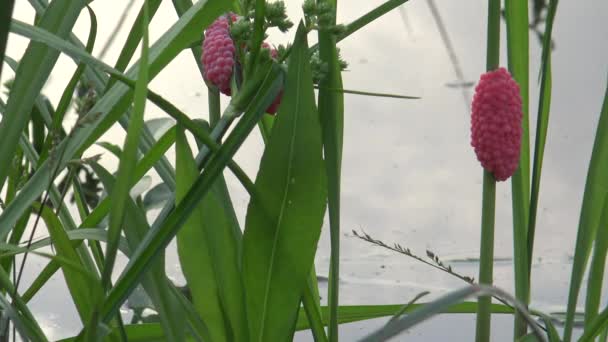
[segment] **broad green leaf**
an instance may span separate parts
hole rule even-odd
[[[327,180],[329,221],[330,225],[330,245],[331,243],[329,282],[328,289],[328,302],[330,309],[330,322],[328,333],[329,341],[338,342],[337,308],[339,304],[339,278],[340,242],[340,203],[341,169],[343,140],[344,112],[344,98],[342,93],[335,92],[328,89],[343,89],[342,80],[335,35],[327,30],[320,30],[318,35],[319,41],[319,55],[322,62],[327,64],[328,72],[319,84],[318,102],[323,138],[323,147]],[[333,10],[335,24],[337,0],[323,0],[318,3],[330,6]]]
[[[82,322],[85,323],[92,312],[95,302],[102,293],[99,283],[89,276],[83,275],[80,271],[67,267],[68,268],[61,268],[72,298],[73,299]],[[44,207],[41,213],[43,219],[44,219],[58,256],[68,259],[84,268],[84,265],[66,233],[59,219],[50,208]]]
[[[211,243],[207,238],[204,225],[206,218],[203,212],[201,203],[193,212],[189,219],[184,223],[183,227],[177,234],[177,249],[182,270],[190,289],[195,307],[209,328],[212,341],[228,341],[229,331],[225,330],[228,326],[224,320],[223,310],[219,292],[220,290],[213,264],[214,260],[211,255]],[[198,171],[182,127],[178,127],[176,142],[176,176],[177,184],[175,198],[177,206],[181,202],[198,175]],[[208,194],[205,198],[209,198]]]
[[[529,97],[529,77],[528,0],[514,0],[505,2],[505,7],[507,30],[507,50],[509,71],[519,86],[522,103],[523,116],[522,121],[522,134],[519,165],[511,179],[512,191],[513,229],[514,264],[515,278],[515,293],[517,298],[524,303],[529,302],[529,287],[528,250],[528,227],[530,188],[530,166],[529,111],[528,107]],[[516,339],[526,334],[526,324],[522,317],[516,312],[514,330]]]
[[[81,121],[83,126],[75,131],[71,138],[63,141],[57,148],[65,149],[62,157],[52,165],[47,161],[40,165],[37,172],[30,179],[15,199],[0,215],[0,237],[5,235],[7,230],[12,226],[25,210],[44,190],[48,179],[54,166],[58,165],[62,166],[74,156],[79,154],[96,141],[115,122],[119,119],[131,103],[132,91],[126,85],[116,84],[97,101],[95,105]],[[200,38],[200,30],[205,27],[221,13],[227,9],[229,4],[219,0],[198,1],[189,11],[187,11],[150,49],[149,77],[154,77],[182,50]],[[138,71],[140,63],[136,63],[126,75],[133,79]]]
[[[30,42],[17,71],[5,112],[0,123],[0,134],[3,138],[3,142],[0,146],[0,164],[9,166],[15,152],[20,135],[29,120],[29,116],[35,100],[40,92],[59,56],[59,52],[39,42]],[[71,30],[84,4],[83,0],[73,1],[55,1],[51,3],[37,25],[42,28],[65,38]],[[0,187],[2,187],[8,174],[8,168],[0,168]]]
[[[580,216],[573,262],[568,299],[566,319],[563,338],[564,342],[570,342],[575,312],[579,293],[593,241],[595,240],[602,212],[603,201],[608,190],[608,87],[607,87],[598,124],[592,153],[588,171]]]
[[[265,109],[273,102],[280,89],[283,74],[278,66],[273,65],[269,67],[262,66],[257,77],[244,84],[241,92],[233,98],[228,108],[228,113],[239,112],[242,107],[245,112],[220,149],[213,156],[202,173],[180,203],[173,211],[170,207],[162,211],[152,228],[133,255],[118,281],[108,295],[101,314],[105,322],[111,319],[121,304],[135,287],[143,272],[148,268],[150,264],[175,236],[181,227],[216,181],[223,170],[264,113]]]
[[[198,215],[197,229],[202,232],[204,236],[200,241],[207,242],[208,251],[211,263],[210,271],[212,270],[217,283],[220,302],[226,317],[228,326],[233,335],[235,341],[248,341],[243,281],[241,275],[241,257],[242,235],[223,176],[220,175],[210,191],[203,200],[199,209],[193,216]],[[198,174],[195,161],[183,135],[181,141],[177,139],[184,151],[183,161],[184,167],[189,167],[193,176]],[[178,232],[178,244],[180,240],[180,235],[184,230]],[[188,245],[189,241],[184,241],[184,247]],[[202,128],[208,130],[208,124]]]
[[[243,274],[247,296],[247,311],[252,341],[284,341],[291,335],[290,326],[295,321],[303,289],[313,262],[322,223],[325,205],[325,178],[322,159],[321,129],[315,106],[305,27],[301,24],[297,32],[289,62],[284,95],[269,142],[264,152],[256,180],[257,196],[252,198],[247,210],[246,223],[243,239]]]

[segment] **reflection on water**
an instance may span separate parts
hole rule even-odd
[[[395,11],[341,43],[342,55],[351,64],[344,76],[345,87],[350,89],[421,96],[421,100],[399,100],[346,95],[342,201],[342,263],[341,300],[343,304],[404,303],[425,289],[432,292],[428,299],[462,286],[462,281],[403,256],[374,247],[352,236],[351,229],[362,230],[390,244],[397,242],[423,257],[428,248],[454,265],[456,271],[477,277],[477,262],[461,262],[478,256],[482,172],[469,145],[469,114],[458,83],[476,81],[485,66],[485,1],[437,1],[462,69],[463,81],[456,76],[426,1],[406,2],[403,12]],[[562,2],[558,11],[554,33],[556,48],[553,55],[553,99],[541,192],[533,274],[533,307],[552,310],[565,305],[572,255],[585,176],[605,85],[608,55],[605,44],[593,43],[608,35],[601,14],[608,10],[608,2],[596,0],[581,5],[575,2]],[[206,116],[204,85],[189,53],[185,51],[151,83],[151,87],[194,117]],[[44,292],[32,301],[33,311],[43,319],[50,337],[57,338],[75,333],[80,326],[60,276],[55,276]],[[510,183],[500,183],[497,188],[496,256],[506,259],[495,266],[495,279],[497,286],[513,292]],[[455,325],[458,329],[449,329],[449,340],[470,340],[474,330],[471,316],[432,319],[406,335],[416,340],[446,340],[447,329],[434,329],[439,324]],[[98,52],[112,30],[116,15],[128,2],[120,0],[91,3],[100,21]],[[252,177],[262,152],[260,137],[256,131],[235,158]],[[349,22],[380,4],[380,0],[340,1],[339,22]],[[57,70],[44,92],[56,102],[74,66],[62,56]],[[537,76],[540,47],[533,35],[531,41],[531,117],[536,118]],[[170,2],[164,2],[152,25],[151,36],[157,37],[176,19]],[[317,273],[327,275],[329,256],[329,238],[325,229],[317,257]],[[248,198],[236,180],[226,175],[242,221]],[[366,324],[344,327],[343,338],[350,340],[381,324],[383,319]],[[509,317],[498,317],[495,341],[507,341],[511,330]],[[18,58],[27,44],[23,39],[11,36],[8,54]],[[29,22],[34,15],[26,2],[17,2],[16,17]],[[169,253],[167,263],[171,277],[181,281],[175,253]],[[75,30],[83,40],[88,30],[88,21],[83,15]],[[292,18],[300,18],[300,1],[287,1]],[[31,261],[26,281],[30,281],[44,264]],[[120,141],[123,131],[116,127],[104,140]],[[277,44],[290,40],[273,32],[268,40]],[[159,110],[150,105],[146,119],[163,116]],[[112,64],[118,54],[116,47],[107,52],[106,60]],[[122,30],[116,40],[119,46],[124,40],[128,30]],[[112,164],[112,158],[104,155],[103,162]],[[132,22],[135,15],[131,13],[126,22]],[[298,340],[307,340],[306,335],[298,335]],[[501,65],[507,65],[504,52]],[[102,152],[91,148],[90,154]]]

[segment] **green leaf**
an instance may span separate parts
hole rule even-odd
[[[282,81],[281,69],[274,65],[269,68],[260,68],[259,82],[251,80],[249,84],[244,84],[242,90],[231,102],[228,108],[228,112],[245,108],[245,113],[234,128],[218,152],[214,154],[202,173],[177,207],[172,211],[168,208],[165,214],[161,213],[152,228],[133,255],[130,262],[113,288],[109,293],[101,313],[105,322],[109,321],[121,304],[135,287],[140,277],[150,264],[175,236],[195,208],[210,189],[233,156],[279,92]]]
[[[190,218],[185,222],[183,227],[177,234],[177,248],[181,267],[191,292],[195,307],[209,328],[212,341],[228,341],[227,325],[224,319],[217,281],[210,249],[211,242],[207,240],[204,226],[206,218],[202,210],[202,206],[200,204],[193,212]],[[176,143],[176,175],[177,185],[175,199],[178,206],[198,175],[198,171],[182,127],[178,127]]]
[[[93,310],[94,304],[102,293],[101,288],[95,277],[88,275],[84,275],[82,271],[76,270],[70,267],[62,267],[62,271],[71,295],[82,322],[86,323]],[[47,226],[52,241],[58,256],[70,260],[84,269],[84,265],[66,233],[59,219],[50,208],[44,206],[41,215]]]
[[[528,227],[530,188],[530,143],[528,106],[529,98],[529,65],[528,12],[528,0],[514,0],[505,2],[507,33],[507,48],[509,71],[519,86],[522,102],[523,117],[522,122],[522,136],[518,168],[511,179],[512,190],[513,234],[515,281],[515,289],[516,297],[521,301],[527,303],[529,299],[529,273],[528,262],[529,258],[528,241]],[[526,334],[526,324],[522,317],[516,312],[514,330],[516,339]]]
[[[243,274],[247,295],[247,313],[253,341],[284,341],[292,334],[290,327],[296,319],[300,298],[313,262],[322,223],[325,205],[325,178],[322,160],[321,130],[315,106],[311,70],[308,58],[308,50],[304,26],[300,23],[289,62],[284,95],[269,142],[264,152],[256,180],[257,196],[251,199],[247,212],[245,230],[243,238]]]
[[[169,200],[173,200],[173,193],[165,183],[160,183],[149,190],[146,194],[143,199],[143,203],[145,210],[148,210],[160,208]]]
[[[161,325],[157,323],[145,323],[147,324],[142,324],[126,325],[124,326],[129,342],[163,342],[167,340],[163,332]],[[78,339],[75,337],[60,340],[57,342],[76,342]]]
[[[546,139],[548,128],[550,106],[551,102],[552,82],[551,59],[551,50],[552,32],[553,24],[557,7],[557,1],[551,1],[549,5],[545,31],[543,37],[543,47],[540,72],[541,85],[540,85],[539,104],[537,118],[537,127],[535,141],[534,161],[532,175],[532,188],[531,192],[528,229],[528,271],[530,274],[532,260],[536,221],[540,187],[540,183]]]
[[[563,338],[565,342],[570,342],[575,312],[580,288],[593,242],[596,238],[602,212],[603,201],[608,191],[608,148],[608,87],[607,87],[598,124],[592,153],[588,171],[580,216],[573,262],[568,299],[566,319]]]
[[[19,65],[7,104],[6,110],[0,123],[0,134],[3,138],[3,142],[0,146],[0,164],[9,166],[16,150],[20,135],[28,122],[33,105],[56,62],[59,56],[59,52],[41,43],[31,41]],[[47,10],[38,23],[39,27],[56,34],[60,37],[65,38],[71,30],[84,4],[84,0],[74,1],[55,1],[50,4]],[[4,185],[9,169],[2,167],[0,171],[0,188]]]
[[[330,256],[330,269],[328,291],[328,301],[330,309],[330,319],[331,323],[328,330],[329,341],[338,342],[337,308],[339,304],[339,277],[340,241],[340,195],[344,116],[344,98],[342,93],[335,92],[328,89],[343,89],[340,66],[336,44],[336,37],[332,32],[320,30],[318,35],[319,41],[319,55],[322,62],[327,64],[328,70],[326,77],[319,82],[318,102],[323,138],[323,147],[328,185],[328,201],[331,251]],[[326,4],[332,7],[335,21],[337,0],[324,0],[319,4]],[[373,20],[374,15],[381,15],[382,10],[366,18]]]

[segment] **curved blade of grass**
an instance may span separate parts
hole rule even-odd
[[[161,325],[157,323],[145,323],[143,324],[132,324],[124,326],[126,333],[129,342],[162,342],[167,341],[167,339],[163,332]],[[79,339],[76,337],[73,337],[60,340],[57,342],[75,342]]]
[[[375,97],[393,98],[402,99],[421,99],[420,97],[412,96],[408,96],[395,94],[381,93],[362,91],[345,89],[329,88],[326,90],[338,92],[339,93],[359,95]],[[318,89],[318,86],[314,87]]]
[[[337,42],[338,42],[354,33],[380,17],[408,1],[409,0],[389,0],[347,25],[346,26],[345,31],[340,34],[337,38]],[[336,3],[334,0],[334,4]]]
[[[134,92],[133,105],[133,112],[122,151],[117,176],[116,183],[111,193],[112,201],[109,218],[108,237],[108,242],[105,255],[105,263],[101,279],[102,285],[106,291],[109,287],[113,268],[116,256],[120,234],[125,214],[126,201],[130,199],[129,194],[130,186],[133,182],[133,173],[137,160],[138,144],[144,124],[144,116],[146,100],[147,86],[149,81],[147,68],[149,55],[148,28],[149,21],[146,2],[144,5],[144,19],[142,22],[143,38],[140,63],[144,66],[139,69],[137,81]]]
[[[9,29],[15,0],[5,0],[0,5],[0,62],[4,59],[8,38]],[[0,63],[0,77],[2,73],[2,65],[4,64]]]
[[[207,218],[202,210],[202,204],[210,197],[208,193],[177,234],[177,248],[181,267],[191,292],[195,307],[209,328],[212,341],[227,341],[229,333],[235,330],[225,330],[229,325],[224,320],[223,309],[220,297],[220,287],[214,267],[214,262],[218,261],[211,254],[211,243],[205,234]],[[198,171],[182,127],[178,127],[176,143],[176,165],[177,185],[175,197],[177,206],[185,195],[198,175]],[[217,228],[221,229],[224,227],[212,227],[212,229]],[[238,329],[243,327],[234,327]]]
[[[170,291],[168,281],[165,275],[165,267],[164,260],[161,258],[143,278],[142,285],[150,297],[155,308],[158,313],[166,335],[169,340],[179,341],[184,339],[184,333],[183,314],[177,310],[177,302]],[[124,228],[125,236],[131,250],[135,250],[149,229],[145,214],[135,203],[129,196],[125,201],[125,226]],[[95,171],[104,185],[108,193],[112,193],[114,187],[116,182],[114,178],[107,170],[96,163],[92,163],[92,167]]]
[[[385,326],[370,334],[360,341],[365,342],[378,342],[385,341],[437,314],[457,303],[461,302],[466,298],[474,295],[477,296],[487,295],[498,296],[514,304],[517,309],[522,312],[526,320],[531,326],[536,336],[540,341],[544,341],[542,330],[537,326],[535,321],[523,305],[506,293],[494,287],[485,285],[479,285],[477,286],[470,286],[447,294],[432,302],[426,304],[402,318],[393,321],[389,321]]]
[[[528,220],[529,214],[530,180],[529,101],[529,59],[528,18],[528,0],[514,0],[505,2],[507,34],[507,50],[509,71],[519,86],[522,103],[522,136],[518,168],[511,179],[512,195],[514,267],[515,291],[517,298],[524,303],[529,303],[529,294],[528,241]],[[526,334],[526,324],[520,314],[516,312],[514,324],[514,339],[520,338]]]
[[[570,342],[572,333],[574,318],[579,292],[593,241],[596,239],[603,203],[604,196],[608,191],[608,148],[608,87],[607,87],[598,124],[591,158],[588,171],[580,216],[573,262],[568,299],[566,318],[563,336],[564,342]]]
[[[291,336],[290,325],[295,321],[301,296],[313,262],[323,218],[325,203],[325,183],[322,156],[321,131],[315,106],[311,67],[309,63],[305,28],[302,23],[297,32],[289,62],[283,100],[273,126],[273,131],[262,158],[256,182],[258,197],[252,198],[248,207],[243,242],[243,277],[247,294],[247,313],[252,341],[285,341]]]
[[[330,242],[331,246],[328,294],[328,301],[330,309],[330,325],[328,331],[329,342],[338,342],[338,332],[337,309],[339,302],[339,267],[340,245],[340,186],[343,137],[344,103],[343,95],[327,89],[343,89],[341,73],[336,45],[336,37],[330,32],[326,30],[320,30],[318,35],[319,43],[319,55],[322,62],[327,64],[328,70],[325,78],[319,83],[318,104],[321,123],[326,172],[327,176],[328,202],[330,230]],[[335,21],[337,0],[324,0],[317,3],[332,6]]]
[[[0,164],[9,166],[16,149],[19,138],[29,119],[29,114],[34,102],[47,79],[59,56],[59,52],[41,43],[35,42],[30,42],[17,71],[5,112],[0,123],[0,134],[3,138],[3,142],[0,146]],[[59,36],[65,38],[71,30],[84,4],[82,0],[75,1],[58,1],[51,4],[40,19],[38,26]],[[0,168],[0,188],[2,187],[8,174],[8,168]]]
[[[159,252],[163,250],[175,235],[201,200],[207,193],[221,172],[264,113],[265,109],[270,105],[278,93],[282,83],[282,75],[279,67],[274,66],[267,72],[263,72],[264,78],[262,84],[252,83],[249,90],[241,91],[233,101],[229,108],[240,108],[242,102],[246,104],[246,112],[232,131],[218,152],[213,157],[207,166],[180,203],[162,222],[154,225],[132,257],[122,275],[109,294],[102,310],[103,321],[108,321],[135,286],[139,278]],[[253,92],[254,97],[250,103],[247,96],[249,92]]]
[[[395,304],[391,305],[347,305],[338,307],[338,317],[339,324],[354,322],[384,317],[388,317],[393,316],[399,312],[404,308],[405,304]],[[441,311],[441,313],[450,314],[475,314],[478,306],[477,302],[463,302],[452,305]],[[512,314],[515,312],[511,307],[501,304],[492,303],[491,310],[493,314]],[[300,314],[297,321],[296,330],[303,330],[310,329],[310,325],[305,315]],[[321,310],[322,323],[327,326],[329,322],[329,308],[322,305]],[[409,304],[404,313],[408,313],[423,307],[428,303]]]
[[[200,1],[181,17],[150,49],[150,66],[149,73],[150,77],[154,76],[180,52],[194,41],[199,39],[201,27],[205,27],[223,11],[227,8],[227,4],[220,0],[209,0],[207,1]],[[131,102],[132,91],[126,86],[117,84],[100,98],[89,112],[81,121],[87,123],[73,135],[71,139],[62,142],[57,148],[65,149],[62,159],[54,161],[62,166],[75,155],[79,154],[92,144],[112,126],[122,115]],[[12,226],[25,210],[40,194],[44,190],[53,166],[46,160],[25,185],[15,199],[0,215],[0,237],[4,234],[6,229]],[[140,63],[136,63],[127,74],[130,77],[135,77]]]

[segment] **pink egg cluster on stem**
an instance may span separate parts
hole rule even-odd
[[[522,104],[519,86],[504,67],[482,75],[478,84],[475,89],[475,94],[472,105],[471,126],[471,142],[477,157],[484,169],[492,173],[497,181],[504,181],[513,175],[519,164],[522,130]]]
[[[231,95],[231,89],[230,85],[232,73],[235,61],[235,48],[234,43],[230,35],[230,23],[227,21],[229,16],[234,23],[238,17],[232,12],[227,15],[223,15],[217,19],[209,26],[205,32],[205,38],[203,44],[203,49],[202,62],[204,70],[204,78],[216,86],[224,94]]]
[[[203,45],[202,63],[204,72],[203,76],[205,80],[216,86],[223,94],[231,96],[231,80],[234,67],[236,62],[235,59],[236,49],[234,41],[230,35],[230,25],[228,18],[233,22],[237,21],[239,17],[233,13],[229,13],[218,17],[206,30]],[[281,101],[283,91],[281,90],[273,102],[268,108],[266,112],[270,114],[276,114]],[[264,42],[262,48],[270,50],[270,57],[276,60],[278,56],[277,50],[271,47],[268,43]]]

